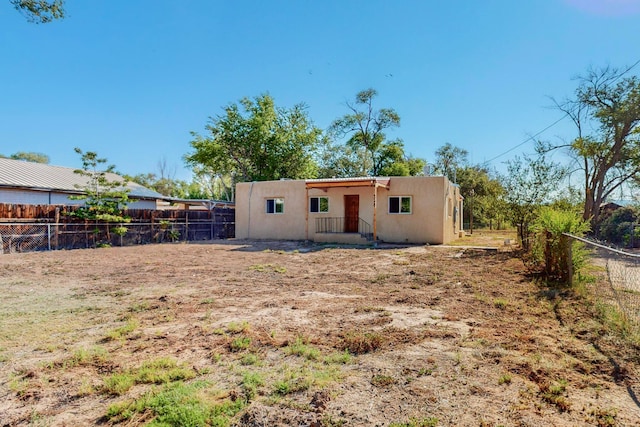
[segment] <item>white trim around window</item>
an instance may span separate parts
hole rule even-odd
[[[309,197],[309,213],[329,213],[329,198],[325,196],[320,196],[318,197]]]
[[[388,214],[412,214],[412,196],[388,196]]]
[[[284,214],[284,199],[282,198],[267,198],[266,201],[266,208],[265,212],[268,214]]]

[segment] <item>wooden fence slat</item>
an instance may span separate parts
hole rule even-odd
[[[125,210],[125,214],[130,217],[135,222],[158,222],[162,220],[185,221],[189,220],[190,222],[216,219],[220,219],[223,222],[231,222],[235,220],[235,209],[231,208],[221,208],[215,207],[212,212],[207,210],[164,210],[142,209],[129,209]],[[59,223],[82,223],[83,221],[68,214],[79,208],[76,206],[32,205],[14,204],[8,204],[0,203],[0,220],[32,220],[38,222],[44,221],[53,222],[58,219]]]

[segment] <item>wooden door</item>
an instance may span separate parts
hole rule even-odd
[[[344,232],[349,233],[358,233],[359,206],[359,195],[345,195],[344,198],[345,211],[345,215]]]

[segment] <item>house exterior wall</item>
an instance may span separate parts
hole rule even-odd
[[[10,189],[4,188],[0,190],[0,202],[3,203],[19,204],[42,205],[81,205],[83,202],[79,200],[70,200],[68,194],[64,193],[49,191],[42,191],[18,189]]]
[[[324,189],[312,188],[307,190],[305,180],[285,180],[247,183],[237,183],[236,188],[236,237],[242,239],[271,239],[314,240],[316,218],[328,217],[339,218],[345,216],[345,195],[359,195],[359,217],[374,227],[374,187],[335,187]],[[377,192],[376,226],[378,240],[399,243],[421,243],[438,244],[447,243],[457,237],[461,228],[460,211],[461,200],[458,187],[452,184],[444,177],[391,177],[389,189],[378,187]],[[389,213],[389,197],[411,197],[411,213]],[[329,201],[328,213],[309,213],[309,201],[310,197],[327,197]],[[267,199],[284,199],[284,213],[267,213]]]
[[[247,239],[272,239],[295,240],[305,240],[306,197],[305,180],[291,180],[289,181],[268,181],[236,184],[236,238]],[[266,214],[266,199],[284,198],[284,214]]]
[[[378,191],[379,198],[378,209],[378,238],[384,241],[395,242],[441,244],[451,240],[451,236],[447,234],[445,228],[446,219],[445,205],[447,185],[453,188],[445,177],[398,177],[391,179],[389,190],[383,189]],[[403,197],[411,197],[411,213],[405,214],[395,214],[389,213],[389,198],[394,196]]]
[[[82,205],[84,201],[70,199],[68,193],[57,192],[53,191],[43,191],[16,189],[2,188],[0,191],[0,203],[15,204],[40,205]],[[156,209],[156,202],[153,200],[136,200],[126,204],[129,209]]]

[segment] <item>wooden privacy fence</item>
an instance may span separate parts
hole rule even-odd
[[[235,236],[235,210],[227,208],[215,208],[209,211],[169,210],[128,210],[124,213],[132,218],[130,223],[102,223],[80,220],[68,214],[74,207],[65,207],[30,205],[0,205],[0,212],[3,216],[0,220],[0,253],[6,253],[49,250],[86,248],[102,246],[125,246],[154,243],[199,241],[231,238]]]
[[[0,221],[7,222],[14,221],[45,222],[75,223],[84,221],[69,215],[80,207],[78,206],[33,205],[15,204],[8,204],[0,203]],[[128,209],[124,210],[124,214],[132,219],[132,222],[152,222],[166,220],[184,221],[211,220],[214,216],[229,219],[233,222],[235,217],[235,209],[231,208],[221,208],[217,207],[212,210],[164,210],[142,209]]]

